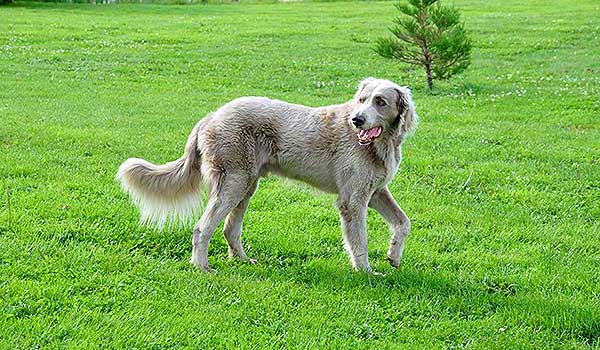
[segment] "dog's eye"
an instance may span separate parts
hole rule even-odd
[[[387,102],[381,98],[377,98],[376,100],[376,104],[381,107],[383,107],[387,105]]]
[[[366,97],[363,97],[359,98],[359,103],[361,103],[361,104],[365,102],[366,101]]]

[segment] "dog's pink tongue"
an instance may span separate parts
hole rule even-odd
[[[359,138],[363,141],[367,141],[372,142],[372,140],[378,137],[382,132],[382,128],[380,127],[377,127],[366,130],[360,130],[358,134]]]
[[[381,133],[382,132],[382,128],[380,127],[377,127],[367,130],[368,137],[370,138],[374,138],[378,137]]]

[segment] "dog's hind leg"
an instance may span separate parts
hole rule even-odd
[[[369,205],[371,207],[381,214],[381,215],[388,224],[392,233],[389,248],[387,254],[388,260],[393,267],[399,267],[400,262],[406,238],[409,234],[410,230],[410,221],[404,212],[396,202],[387,187],[375,192],[370,200]]]
[[[248,260],[242,245],[241,242],[242,225],[245,213],[248,207],[251,198],[258,186],[258,181],[254,181],[244,198],[229,214],[226,219],[223,230],[224,234],[229,246],[228,251],[230,257],[238,257],[244,262]],[[249,259],[249,263],[255,263],[255,259]]]
[[[195,226],[192,239],[193,247],[192,252],[191,263],[205,271],[210,272],[211,270],[208,264],[208,245],[212,235],[221,221],[225,218],[227,214],[243,200],[251,185],[251,177],[244,173],[222,173],[215,182],[210,192],[206,208],[200,220]]]

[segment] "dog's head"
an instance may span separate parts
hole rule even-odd
[[[367,145],[376,141],[378,137],[385,134],[390,135],[396,134],[403,135],[411,133],[416,129],[418,118],[414,106],[410,90],[408,87],[402,87],[390,81],[372,78],[367,78],[361,82],[355,95],[353,101],[354,106],[348,121],[358,136],[358,142],[362,145]]]

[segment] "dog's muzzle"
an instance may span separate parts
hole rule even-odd
[[[372,143],[375,139],[381,135],[383,128],[380,126],[365,130],[360,130],[357,135],[359,140],[359,144],[363,145],[367,145]]]

